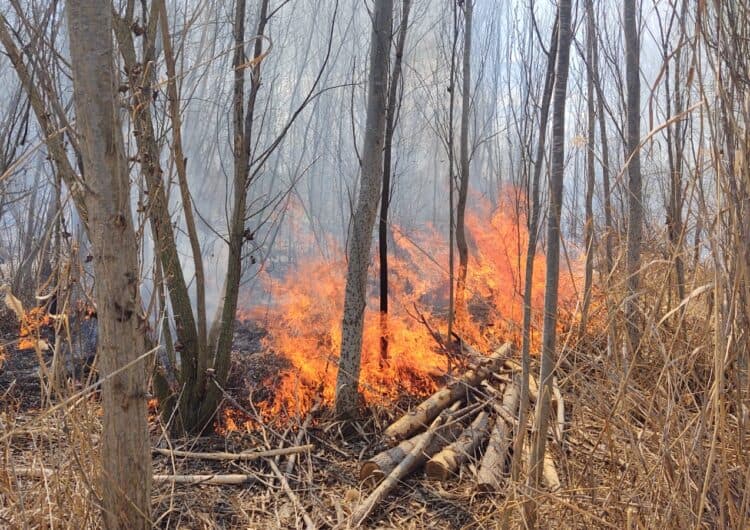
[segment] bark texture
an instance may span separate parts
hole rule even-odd
[[[549,194],[549,210],[547,226],[547,260],[541,364],[539,382],[539,396],[536,404],[531,453],[529,460],[529,484],[532,490],[536,490],[541,482],[546,444],[546,438],[552,383],[552,372],[556,347],[556,334],[560,257],[560,225],[564,172],[565,114],[571,35],[571,0],[561,0],[559,4],[559,35],[552,114],[552,140]],[[533,510],[527,513],[534,527],[535,514]]]
[[[128,167],[125,157],[118,112],[112,42],[112,13],[95,0],[79,0],[68,3],[70,46],[77,124],[80,133],[86,186],[85,204],[89,217],[89,234],[92,246],[99,331],[99,355],[102,380],[103,427],[102,448],[102,480],[101,489],[104,526],[110,529],[150,528],[151,455],[146,416],[146,370],[144,361],[125,367],[144,353],[144,338],[141,323],[136,239],[131,216]]]
[[[335,406],[337,415],[344,417],[352,417],[357,409],[364,315],[366,300],[366,282],[371,250],[372,234],[380,196],[383,167],[382,152],[384,142],[388,69],[392,22],[393,0],[377,0],[374,5],[367,102],[367,113],[361,167],[362,168],[358,201],[352,220],[348,253],[348,265],[342,326],[342,342],[337,376]]]
[[[628,166],[628,228],[627,251],[628,295],[626,306],[626,314],[628,330],[632,351],[637,350],[640,337],[639,312],[638,308],[639,274],[641,252],[643,217],[642,190],[642,180],[639,148],[640,138],[640,85],[638,25],[635,0],[623,0],[623,15],[626,65],[627,144]]]
[[[465,215],[469,185],[470,171],[469,120],[471,101],[471,46],[473,7],[473,0],[465,0],[463,9],[465,22],[464,31],[464,46],[462,60],[463,75],[462,82],[462,104],[460,128],[460,178],[457,203],[456,220],[456,243],[459,256],[459,265],[456,294],[456,310],[459,321],[466,317],[466,281],[468,269],[468,245],[466,237]]]

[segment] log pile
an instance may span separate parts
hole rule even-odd
[[[513,438],[519,426],[517,419],[521,393],[521,378],[520,365],[512,359],[513,347],[508,342],[489,357],[483,357],[461,377],[436,392],[412,410],[402,416],[384,431],[383,439],[389,447],[361,464],[359,479],[366,486],[377,486],[353,513],[352,522],[357,525],[364,521],[379,501],[405,477],[423,467],[427,478],[431,480],[446,481],[458,475],[463,465],[474,463],[476,488],[480,491],[499,491],[509,473],[508,467]],[[559,489],[560,483],[552,457],[548,453],[544,463],[544,479],[549,490]],[[538,385],[532,376],[530,383],[530,399],[536,400]],[[554,423],[554,434],[559,437],[564,416],[559,414],[558,422]],[[555,395],[558,413],[565,410],[559,390]]]

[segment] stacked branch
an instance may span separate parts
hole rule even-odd
[[[509,357],[513,352],[512,344],[505,344],[488,357],[483,358],[462,376],[439,390],[412,410],[402,416],[385,430],[384,437],[391,447],[377,454],[362,464],[359,478],[364,485],[378,485],[354,512],[353,522],[359,525],[379,502],[405,477],[424,466],[426,475],[430,479],[445,481],[459,474],[463,465],[473,461],[478,463],[476,478],[477,488],[482,491],[498,491],[507,473],[507,464],[514,434],[519,427],[517,418],[521,397],[521,382],[520,365]],[[545,458],[545,481],[550,489],[559,488],[560,484],[551,456]],[[530,380],[530,399],[535,399],[537,394],[536,380]],[[560,439],[563,425],[558,420],[553,433]],[[565,411],[561,395],[556,394],[559,410]]]

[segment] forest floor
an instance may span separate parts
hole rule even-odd
[[[750,472],[745,465],[750,434],[740,432],[736,417],[730,414],[718,433],[706,428],[705,409],[710,368],[706,359],[686,346],[682,355],[668,363],[658,355],[625,366],[617,356],[607,357],[596,346],[585,350],[569,346],[558,364],[559,385],[566,405],[564,440],[550,442],[562,486],[556,492],[542,491],[536,493],[540,528],[666,528],[711,527],[723,512],[732,509],[737,520],[750,516],[747,486]],[[248,474],[248,482],[241,485],[194,485],[154,484],[153,513],[156,528],[305,528],[304,515],[319,528],[348,528],[352,511],[372,489],[358,482],[359,465],[382,448],[381,434],[387,425],[420,399],[406,396],[391,407],[370,407],[360,421],[346,428],[322,409],[282,426],[260,425],[249,431],[241,430],[189,439],[170,439],[155,414],[150,419],[153,447],[182,449],[195,452],[214,451],[236,452],[311,445],[291,462],[288,455],[243,462],[215,462],[154,454],[154,474]],[[5,358],[0,369],[0,443],[3,453],[0,468],[0,526],[11,528],[100,528],[96,489],[96,457],[101,429],[101,413],[96,394],[73,387],[66,398],[45,406],[36,354],[14,350],[18,330],[11,314],[0,319],[0,342],[5,345]],[[365,525],[371,528],[521,528],[520,492],[508,477],[502,493],[477,493],[474,462],[446,483],[428,481],[420,470],[407,478],[375,508]],[[260,330],[242,325],[237,332],[232,376],[225,391],[237,401],[226,404],[236,408],[246,402],[248,378],[283,361],[260,349]],[[706,462],[719,443],[722,463],[706,482]],[[669,367],[675,363],[691,376],[677,380]],[[602,337],[589,337],[586,344],[602,344]],[[697,501],[705,488],[704,503]]]

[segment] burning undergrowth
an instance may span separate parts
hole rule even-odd
[[[262,339],[262,356],[254,364],[265,377],[251,376],[248,387],[254,389],[249,397],[264,420],[273,421],[305,414],[316,402],[333,403],[338,354],[340,346],[346,267],[343,249],[339,249],[332,260],[309,255],[292,262],[283,275],[265,274],[263,280],[272,302],[264,306],[246,307],[239,312],[238,318],[261,323],[267,333]],[[387,319],[388,348],[385,357],[381,351],[382,324],[378,308],[377,255],[373,255],[364,330],[360,390],[367,404],[386,404],[404,395],[424,395],[434,390],[449,367],[448,356],[435,337],[446,333],[448,310],[448,256],[444,235],[429,227],[418,233],[403,231],[393,226],[389,262],[390,310]],[[520,342],[522,315],[524,265],[527,235],[525,219],[512,206],[509,194],[506,203],[493,210],[484,202],[466,217],[470,256],[466,286],[466,311],[459,313],[455,326],[458,336],[485,353],[506,340]],[[545,269],[544,254],[536,257],[532,293],[534,344],[540,339]],[[574,316],[576,271],[561,272],[560,302],[570,322]],[[242,428],[235,411],[227,410],[217,426],[221,430]]]

